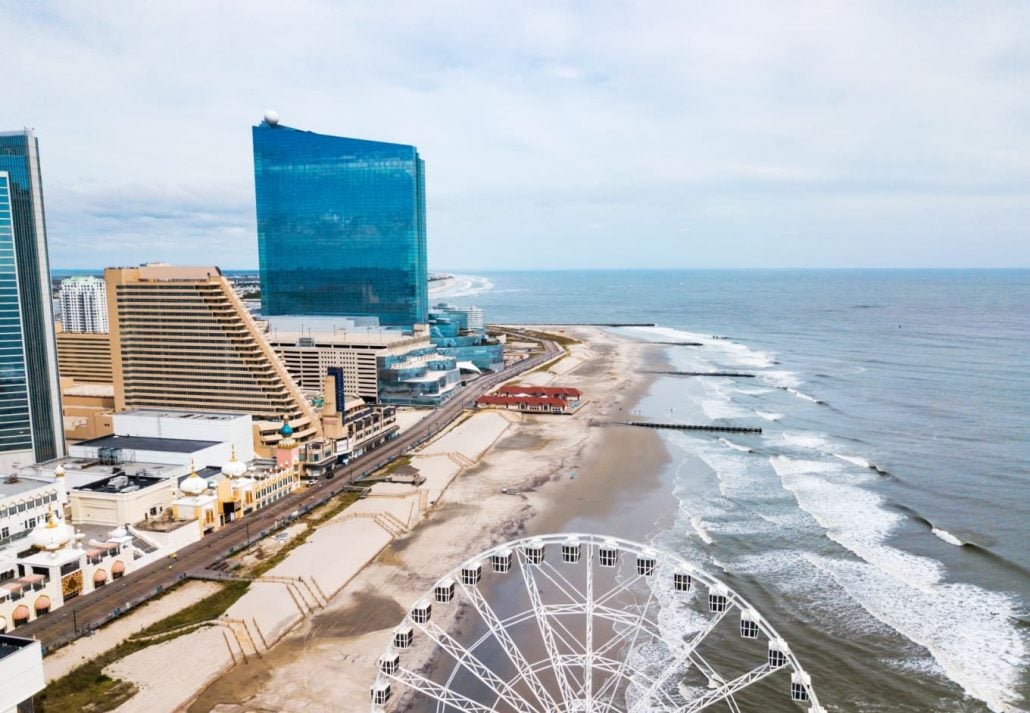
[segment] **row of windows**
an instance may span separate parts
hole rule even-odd
[[[4,517],[13,516],[18,513],[24,512],[29,509],[36,508],[40,508],[46,505],[57,501],[57,494],[52,492],[27,501],[0,507],[0,518]]]

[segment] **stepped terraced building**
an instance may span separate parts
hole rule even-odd
[[[108,268],[105,272],[107,291],[116,411],[138,408],[197,410],[250,414],[254,420],[254,445],[260,456],[269,456],[280,438],[279,431],[284,419],[291,425],[295,439],[301,443],[321,436],[321,422],[231,286],[216,267],[185,267],[154,264],[128,268]]]

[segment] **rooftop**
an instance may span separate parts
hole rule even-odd
[[[115,415],[154,418],[171,418],[187,420],[216,421],[230,421],[249,417],[245,414],[222,412],[192,411],[166,410],[158,409],[140,408],[120,412]]]
[[[209,441],[136,436],[110,435],[90,440],[79,442],[77,446],[89,448],[105,448],[178,453],[192,453],[218,445],[218,441]]]
[[[74,488],[74,490],[113,494],[133,492],[167,481],[163,478],[139,475],[116,475],[95,481],[91,483]]]
[[[114,396],[114,388],[113,384],[76,384],[63,389],[63,394],[70,396]]]
[[[40,480],[35,480],[19,477],[11,480],[9,476],[0,481],[0,498],[4,498],[13,496],[39,488],[48,486],[52,487],[54,483]]]
[[[0,635],[0,659],[1,659],[35,643],[35,640],[31,639],[6,635]]]

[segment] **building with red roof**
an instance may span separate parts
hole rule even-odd
[[[479,397],[476,402],[477,406],[502,408],[529,413],[543,413],[564,414],[573,413],[582,403],[582,392],[578,389],[570,387],[554,387],[508,384],[498,388],[495,392]]]

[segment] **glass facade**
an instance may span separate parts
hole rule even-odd
[[[31,426],[24,354],[24,340],[22,331],[17,288],[17,276],[9,173],[0,171],[0,452],[32,449]]]
[[[472,362],[479,370],[496,371],[503,369],[503,345],[489,338],[483,325],[482,311],[475,308],[462,308],[442,303],[431,309],[429,315],[430,337],[440,354],[454,358],[458,362]],[[470,317],[472,325],[479,325],[470,327]]]
[[[0,454],[32,448],[33,453],[24,460],[45,461],[64,454],[63,425],[58,378],[43,199],[37,141],[31,131],[0,133],[0,173],[3,177],[3,196],[0,201],[0,381]],[[27,399],[28,419],[24,416]]]
[[[408,326],[426,321],[428,312],[428,279],[425,216],[424,163],[413,146],[329,136],[264,122],[252,129],[253,141],[262,309],[263,315],[336,315],[377,317],[381,324]]]

